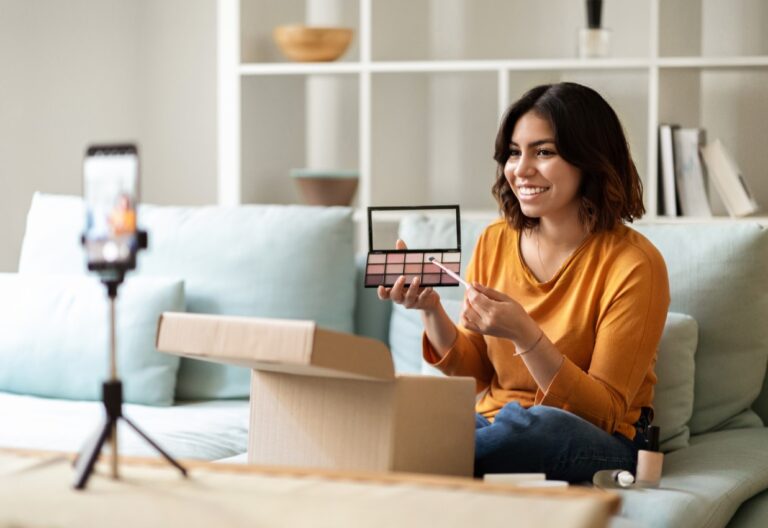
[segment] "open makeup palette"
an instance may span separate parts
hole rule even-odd
[[[410,285],[414,277],[419,277],[422,286],[459,286],[459,281],[431,261],[435,259],[444,267],[458,275],[461,267],[460,214],[458,205],[442,206],[386,207],[368,207],[368,226],[369,248],[364,279],[366,288],[373,288],[382,285],[390,288],[401,275],[406,276],[406,285]],[[447,247],[410,248],[403,250],[395,250],[396,235],[388,234],[381,227],[408,216],[414,216],[417,221],[430,222],[437,221],[444,225],[446,219],[455,220],[455,247],[452,243]],[[374,242],[374,233],[378,235]]]

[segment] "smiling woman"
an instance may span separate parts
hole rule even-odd
[[[655,357],[670,300],[666,266],[659,252],[645,237],[623,225],[643,215],[642,187],[618,118],[606,101],[592,89],[570,82],[533,88],[509,108],[496,138],[497,179],[492,189],[504,217],[483,230],[467,269],[467,290],[458,326],[446,315],[438,293],[414,280],[407,289],[402,276],[392,288],[380,288],[379,296],[421,311],[424,325],[423,358],[448,375],[473,376],[477,382],[475,474],[479,476],[488,473],[545,472],[550,479],[584,481],[603,468],[634,470],[638,449],[646,447],[646,429],[652,418]]]

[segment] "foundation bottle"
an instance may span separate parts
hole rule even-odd
[[[660,430],[658,426],[650,426],[648,429],[648,448],[639,450],[637,463],[636,474],[637,485],[640,487],[654,488],[658,487],[661,479],[664,453],[659,452],[659,436]]]

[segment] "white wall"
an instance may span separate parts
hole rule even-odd
[[[191,204],[216,203],[216,39],[215,0],[0,0],[0,209],[3,221],[0,231],[0,271],[15,271],[28,208],[33,192],[81,194],[81,159],[86,145],[98,141],[138,141],[142,155],[142,197],[145,202]]]

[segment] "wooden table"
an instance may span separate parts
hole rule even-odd
[[[65,454],[0,450],[0,526],[82,527],[96,525],[110,526],[259,527],[263,526],[394,527],[512,526],[519,527],[602,527],[619,508],[620,498],[615,494],[584,488],[526,490],[505,485],[493,485],[470,479],[406,474],[361,473],[344,471],[306,470],[184,461],[191,474],[186,479],[160,459],[120,458],[120,480],[112,480],[108,463],[101,460],[85,491],[73,491],[72,455]]]

